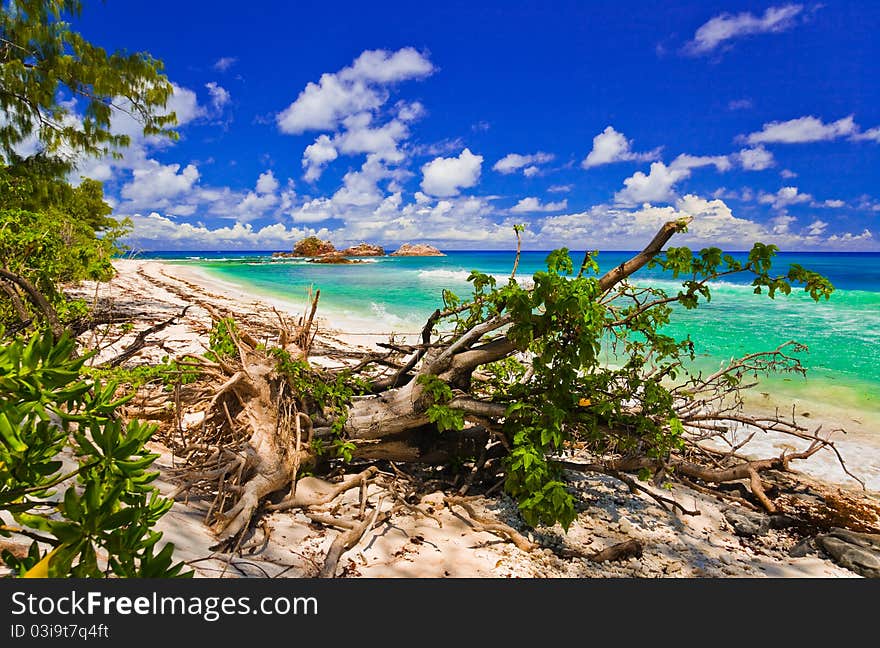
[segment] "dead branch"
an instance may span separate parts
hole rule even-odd
[[[149,336],[158,332],[175,323],[177,319],[184,317],[191,305],[186,305],[179,314],[175,315],[140,332],[132,343],[125,348],[123,352],[111,359],[101,363],[100,368],[117,367],[133,356],[144,347]]]

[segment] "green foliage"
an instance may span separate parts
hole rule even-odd
[[[109,52],[89,42],[72,28],[70,21],[81,13],[82,3],[78,0],[17,0],[4,4],[0,19],[0,106],[6,118],[0,128],[0,151],[8,158],[16,145],[35,134],[48,152],[56,152],[65,148],[75,154],[99,155],[130,144],[130,136],[111,132],[110,124],[113,111],[119,107],[141,122],[144,135],[176,137],[170,127],[176,123],[175,113],[163,111],[174,89],[164,74],[162,63],[146,53]],[[74,116],[71,100],[78,102],[80,116]]]
[[[114,273],[110,258],[122,251],[117,242],[128,230],[128,222],[119,223],[108,216],[110,207],[104,202],[100,183],[86,181],[74,189],[66,181],[51,177],[52,168],[45,169],[31,161],[0,169],[0,262],[5,269],[29,280],[42,292],[57,311],[63,324],[72,322],[88,313],[84,302],[68,300],[61,291],[62,284],[79,282],[85,280],[107,281]],[[0,324],[10,324],[23,318],[33,318],[35,314],[28,300],[22,296],[17,307],[7,292],[0,292]],[[96,233],[96,229],[102,229],[100,237]]]
[[[637,288],[624,281],[608,292],[600,286],[595,252],[587,253],[577,275],[567,248],[551,251],[546,260],[546,270],[534,273],[532,289],[523,288],[512,279],[500,287],[493,277],[474,271],[469,278],[474,288],[470,302],[463,305],[459,297],[444,291],[444,303],[458,331],[505,312],[512,322],[504,334],[529,358],[528,365],[512,357],[483,367],[489,378],[480,387],[482,397],[507,404],[503,427],[512,447],[506,460],[506,491],[517,499],[524,519],[531,524],[561,523],[566,529],[575,517],[573,497],[564,488],[559,458],[573,440],[598,453],[639,454],[661,459],[684,448],[683,425],[676,416],[670,382],[686,371],[685,362],[694,358],[691,339],[677,340],[661,332],[674,313],[674,303],[689,309],[711,299],[710,281],[738,272],[752,273],[756,293],[790,293],[793,284],[800,284],[816,300],[829,297],[834,287],[822,276],[794,264],[784,276],[771,275],[776,247],[757,243],[744,263],[713,247],[695,253],[687,248],[670,248],[651,262],[682,281],[682,290],[675,295],[651,286]],[[435,409],[452,399],[451,389],[434,376],[422,377]],[[440,409],[430,416],[440,425],[455,428]],[[616,366],[609,366],[603,348],[614,354]]]
[[[196,368],[182,364],[178,361],[172,360],[167,355],[162,357],[161,362],[157,364],[148,364],[131,367],[117,367],[107,368],[89,367],[83,366],[82,371],[83,376],[96,380],[113,382],[120,386],[135,390],[149,384],[156,383],[162,384],[166,391],[171,391],[176,384],[184,385],[193,383],[201,377],[201,372]]]
[[[418,376],[417,382],[424,386],[424,392],[431,401],[425,412],[429,420],[436,425],[438,431],[443,432],[451,430],[455,431],[464,429],[464,417],[462,412],[451,408],[446,405],[453,397],[453,393],[449,385],[434,375],[426,374]]]
[[[322,439],[313,439],[312,448],[316,455],[328,455],[350,462],[356,445],[343,439],[343,431],[347,418],[347,410],[353,396],[369,391],[369,384],[363,379],[352,376],[348,370],[328,375],[310,366],[306,361],[292,358],[288,351],[278,348],[271,348],[266,351],[276,360],[276,371],[285,378],[292,391],[297,397],[306,411],[318,411],[326,419],[332,421],[331,427],[332,439],[327,446]]]
[[[159,473],[147,471],[157,456],[143,449],[155,428],[137,422],[123,423],[115,411],[128,398],[116,399],[117,384],[103,384],[79,378],[85,358],[73,356],[74,341],[66,335],[55,344],[49,332],[35,333],[29,340],[11,339],[0,350],[0,511],[7,511],[24,532],[40,534],[55,549],[45,552],[35,540],[25,558],[17,558],[5,550],[1,559],[21,576],[48,557],[48,576],[102,577],[111,574],[121,577],[166,577],[182,575],[183,564],[172,564],[173,545],[168,544],[156,553],[162,534],[151,529],[173,503],[161,497],[151,483]],[[64,455],[69,447],[75,467],[65,466]],[[17,529],[3,525],[0,535],[10,536]],[[107,554],[106,564],[98,558],[99,551]],[[61,497],[55,487],[65,488]]]
[[[237,356],[238,352],[237,346],[235,341],[236,325],[234,318],[229,317],[214,321],[209,337],[209,345],[210,351],[206,352],[205,357],[212,361],[216,362],[222,359],[231,358]]]

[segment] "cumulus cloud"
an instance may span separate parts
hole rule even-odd
[[[684,52],[696,56],[710,53],[726,42],[749,35],[765,33],[778,33],[792,28],[798,24],[798,16],[802,14],[804,7],[798,4],[788,4],[767,8],[762,15],[756,15],[749,12],[743,12],[736,14],[724,13],[714,17],[698,28],[693,39],[685,45]]]
[[[320,176],[325,166],[338,157],[338,152],[328,136],[325,133],[316,138],[314,143],[306,147],[303,154],[302,165],[305,170],[304,178],[310,182],[317,180]]]
[[[808,226],[808,236],[818,236],[824,233],[824,232],[828,226],[828,223],[819,219],[817,219]]]
[[[663,202],[671,202],[676,196],[674,189],[675,184],[691,176],[693,169],[708,166],[715,166],[718,171],[727,171],[733,166],[728,156],[697,156],[686,154],[681,154],[671,162],[668,166],[662,162],[656,162],[652,163],[648,174],[638,171],[624,181],[624,188],[615,194],[614,200],[617,205],[632,206],[646,203]]]
[[[154,160],[149,160],[145,167],[133,169],[133,179],[122,187],[121,197],[130,202],[131,208],[165,206],[168,199],[173,198],[190,191],[198,180],[200,175],[196,165],[190,164],[181,170],[181,164],[164,165]]]
[[[834,122],[825,123],[819,118],[812,116],[806,116],[786,121],[775,121],[764,124],[762,130],[746,135],[745,140],[750,144],[773,143],[803,143],[832,140],[858,134],[858,127],[854,121],[854,117],[850,115]]]
[[[211,104],[215,111],[219,112],[231,101],[231,95],[227,90],[215,82],[210,82],[205,84],[205,86],[208,90],[211,100]]]
[[[650,152],[636,153],[632,151],[632,142],[621,133],[615,130],[612,126],[607,126],[604,131],[593,138],[593,148],[586,158],[582,161],[581,166],[586,169],[602,165],[623,161],[646,161],[656,159],[659,153],[659,149]]]
[[[273,193],[278,190],[279,186],[280,186],[278,180],[276,179],[272,170],[268,170],[259,176],[256,185],[256,192],[262,194]]]
[[[371,50],[363,52],[351,65],[335,73],[324,73],[318,83],[310,82],[293,103],[277,115],[276,121],[282,133],[297,134],[312,130],[334,131],[345,117],[361,112],[374,110],[387,102],[389,96],[387,86],[405,80],[422,78],[434,72],[434,67],[426,57],[413,48],[404,48],[394,52],[383,50]]]
[[[781,188],[774,194],[763,193],[759,195],[758,201],[763,204],[769,204],[775,209],[782,209],[788,206],[812,201],[814,197],[810,194],[800,193],[798,188],[794,186],[787,186]]]
[[[566,198],[561,201],[542,204],[538,198],[534,197],[527,197],[522,199],[514,206],[510,210],[511,213],[523,213],[550,212],[566,210],[568,203]]]
[[[829,237],[827,241],[834,243],[842,243],[863,242],[872,240],[873,238],[872,232],[866,228],[862,233],[858,234],[849,233],[835,234]]]
[[[677,168],[668,167],[662,162],[653,162],[648,174],[638,171],[624,181],[624,188],[616,193],[614,197],[615,202],[622,205],[635,205],[643,203],[660,202],[667,202],[674,197],[673,186],[679,181],[690,176],[691,172],[686,168]]]
[[[863,132],[855,134],[853,137],[853,139],[861,141],[863,140],[872,141],[880,143],[880,125]]]
[[[753,148],[746,148],[742,149],[735,155],[739,163],[744,170],[757,171],[764,170],[775,165],[775,160],[772,153],[760,145]]]
[[[236,222],[231,226],[211,228],[198,224],[178,223],[156,212],[152,212],[145,215],[139,213],[131,216],[134,226],[133,234],[126,241],[135,248],[184,249],[237,249],[241,250],[256,249],[266,250],[277,249],[289,249],[295,241],[310,235],[325,237],[330,235],[326,229],[319,230],[294,228],[288,229],[281,222],[255,229],[251,224]]]
[[[506,175],[515,173],[521,170],[526,177],[529,177],[538,174],[540,170],[537,165],[543,164],[554,160],[554,155],[540,151],[536,153],[524,155],[513,153],[508,154],[496,162],[493,166],[493,170]]]
[[[433,196],[444,197],[457,195],[462,188],[468,188],[476,185],[480,176],[483,157],[472,153],[469,148],[465,148],[458,157],[443,158],[439,157],[421,167],[423,178],[420,186],[424,192]]]

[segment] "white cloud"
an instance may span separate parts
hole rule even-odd
[[[818,236],[824,233],[829,224],[819,219],[817,219],[808,226],[808,236]]]
[[[695,156],[687,154],[681,154],[672,161],[668,166],[662,162],[656,162],[652,163],[648,174],[638,171],[624,181],[624,188],[616,193],[613,201],[620,206],[633,206],[645,203],[670,202],[676,198],[674,188],[675,184],[691,176],[693,169],[708,166],[715,166],[717,170],[722,172],[730,169],[732,165],[730,159],[726,156]]]
[[[520,170],[528,177],[539,172],[537,165],[549,162],[554,159],[554,155],[540,151],[536,153],[524,155],[513,153],[508,154],[496,162],[492,169],[505,175],[514,173]],[[534,168],[534,172],[529,170]]]
[[[561,201],[542,204],[537,197],[527,197],[522,199],[514,206],[510,210],[511,213],[525,213],[561,211],[567,208],[567,198]]]
[[[310,130],[335,130],[345,117],[361,112],[375,110],[388,100],[388,85],[405,80],[422,78],[431,74],[435,69],[428,59],[413,48],[404,48],[394,52],[379,50],[364,51],[351,65],[335,73],[324,73],[318,83],[310,82],[293,103],[277,115],[277,124],[283,133],[298,134]]]
[[[344,130],[332,139],[337,151],[348,154],[369,153],[376,153],[385,160],[399,163],[404,157],[398,149],[398,143],[409,136],[408,126],[402,120],[394,119],[379,127],[372,127],[372,116],[365,112],[350,116],[343,120]]]
[[[837,234],[833,235],[828,238],[828,242],[838,242],[849,243],[859,241],[869,241],[874,238],[872,234],[866,227],[862,233],[857,235],[848,232],[838,235]]]
[[[670,168],[676,170],[690,170],[696,168],[713,165],[721,172],[729,170],[732,166],[730,159],[726,156],[695,156],[687,154],[681,154],[671,162]]]
[[[593,148],[586,158],[582,161],[581,166],[586,169],[601,165],[623,161],[645,161],[656,159],[660,149],[649,152],[637,153],[632,151],[632,142],[621,133],[615,130],[612,126],[607,126],[604,131],[593,138]]]
[[[811,194],[800,193],[798,188],[794,186],[781,187],[775,194],[762,193],[757,200],[763,204],[770,204],[775,209],[782,209],[790,205],[803,203],[812,201],[813,197]]]
[[[196,166],[191,164],[182,169],[180,164],[163,165],[154,160],[148,160],[144,167],[133,169],[133,179],[122,187],[121,196],[130,202],[129,208],[140,208],[144,207],[149,209],[165,207],[168,199],[176,197],[192,190],[200,175]]]
[[[788,169],[783,169],[780,173],[781,177],[785,179],[790,179],[794,178],[798,176],[798,174]]]
[[[551,193],[568,193],[573,189],[573,185],[569,184],[564,185],[553,185],[548,187],[547,191]]]
[[[746,141],[750,144],[771,143],[803,143],[832,140],[842,137],[855,135],[858,131],[858,127],[855,123],[852,115],[833,122],[824,123],[819,118],[812,116],[806,116],[782,122],[776,121],[764,124],[761,131],[754,132],[745,137]]]
[[[235,57],[222,57],[214,63],[212,67],[216,70],[224,72],[237,62],[238,59]]]
[[[235,212],[235,219],[240,222],[247,223],[263,216],[266,211],[274,207],[278,204],[279,200],[278,196],[273,193],[265,193],[261,194],[254,192],[248,192],[246,196],[236,205]]]
[[[772,233],[779,235],[789,234],[791,227],[797,220],[796,218],[786,213],[782,213],[771,219],[770,222],[772,226]]]
[[[136,248],[183,249],[290,249],[294,242],[306,236],[315,235],[324,238],[329,237],[329,232],[325,229],[318,230],[293,228],[288,230],[281,222],[257,229],[248,224],[237,222],[230,226],[211,229],[203,225],[195,225],[188,223],[178,223],[153,211],[147,215],[135,214],[131,216],[134,226],[133,234],[126,240]]]
[[[880,126],[869,129],[869,130],[856,134],[853,137],[853,139],[861,141],[867,140],[868,141],[872,141],[880,143]]]
[[[746,148],[739,151],[736,156],[743,169],[747,170],[756,171],[764,170],[775,165],[775,161],[772,153],[760,145],[753,148]]]
[[[186,88],[173,84],[173,93],[169,99],[166,106],[166,110],[175,112],[177,119],[177,126],[182,126],[196,119],[205,115],[206,111],[199,103],[195,92]],[[133,117],[129,117],[134,123],[134,128],[141,133],[141,125]]]
[[[279,181],[276,179],[272,170],[268,170],[259,176],[256,185],[256,191],[261,194],[274,193],[279,187]]]
[[[210,82],[205,84],[211,98],[211,103],[215,111],[219,112],[231,101],[231,95],[227,90],[215,82]]]
[[[479,155],[475,155],[466,147],[458,157],[447,158],[439,157],[421,167],[423,175],[421,187],[424,192],[431,195],[443,197],[457,195],[462,188],[468,188],[476,185],[480,176],[483,157]]]
[[[828,199],[819,204],[819,206],[836,209],[841,208],[846,206],[845,201],[838,199]]]
[[[699,55],[711,52],[727,41],[753,34],[782,32],[793,27],[797,24],[796,18],[803,10],[803,6],[798,4],[788,4],[779,6],[767,8],[762,16],[757,16],[748,12],[744,12],[737,14],[724,13],[714,17],[698,28],[692,41],[688,42],[685,47],[685,52],[692,55]]]
[[[674,198],[673,186],[677,182],[690,176],[691,172],[686,168],[676,168],[668,167],[662,162],[655,162],[651,164],[649,174],[639,171],[624,180],[624,188],[616,193],[614,197],[615,202],[622,205],[636,205],[644,203],[661,202],[667,202]]]
[[[325,166],[338,157],[338,152],[328,136],[325,133],[316,138],[314,143],[306,147],[303,154],[302,165],[305,170],[304,178],[310,182],[317,180],[320,176]]]

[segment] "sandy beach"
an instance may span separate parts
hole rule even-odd
[[[514,502],[506,496],[475,499],[476,509],[518,529],[546,548],[527,553],[491,533],[475,529],[471,522],[442,504],[443,493],[427,493],[416,505],[424,515],[399,515],[370,533],[342,557],[340,575],[372,577],[854,577],[858,574],[837,564],[812,546],[799,546],[800,540],[785,528],[768,528],[757,534],[743,534],[734,522],[738,506],[678,484],[667,494],[700,515],[681,515],[665,510],[646,494],[632,494],[625,485],[606,476],[571,476],[578,495],[578,516],[567,534],[559,527],[527,530],[518,519]],[[74,291],[85,298],[109,300],[135,324],[135,329],[104,346],[94,362],[118,354],[141,329],[173,315],[197,300],[234,315],[258,335],[273,336],[279,315],[296,320],[306,305],[259,297],[235,285],[213,279],[197,269],[151,261],[115,260],[118,276],[107,284],[82,286]],[[240,555],[218,554],[210,550],[217,540],[204,522],[208,501],[193,498],[178,501],[158,526],[176,546],[178,558],[188,561],[199,577],[312,577],[338,531],[315,525],[300,512],[274,512],[263,516],[266,523]],[[130,364],[155,363],[161,356],[204,352],[211,320],[208,312],[197,305],[155,337]],[[333,362],[321,356],[321,348],[364,349],[388,337],[365,322],[321,316],[321,309],[314,362]],[[869,491],[880,492],[879,444],[864,430],[837,442],[850,470],[864,479]],[[794,467],[823,487],[842,494],[866,495],[836,465],[834,457],[820,455]],[[598,550],[632,537],[644,545],[643,557],[604,563],[561,557],[560,546],[584,553]],[[181,461],[157,442],[153,448],[161,454],[159,487],[166,495],[176,488],[172,468]],[[780,439],[763,438],[751,452],[779,454]],[[358,507],[357,493],[351,490],[341,505],[342,509]],[[843,423],[828,419],[828,427]]]

